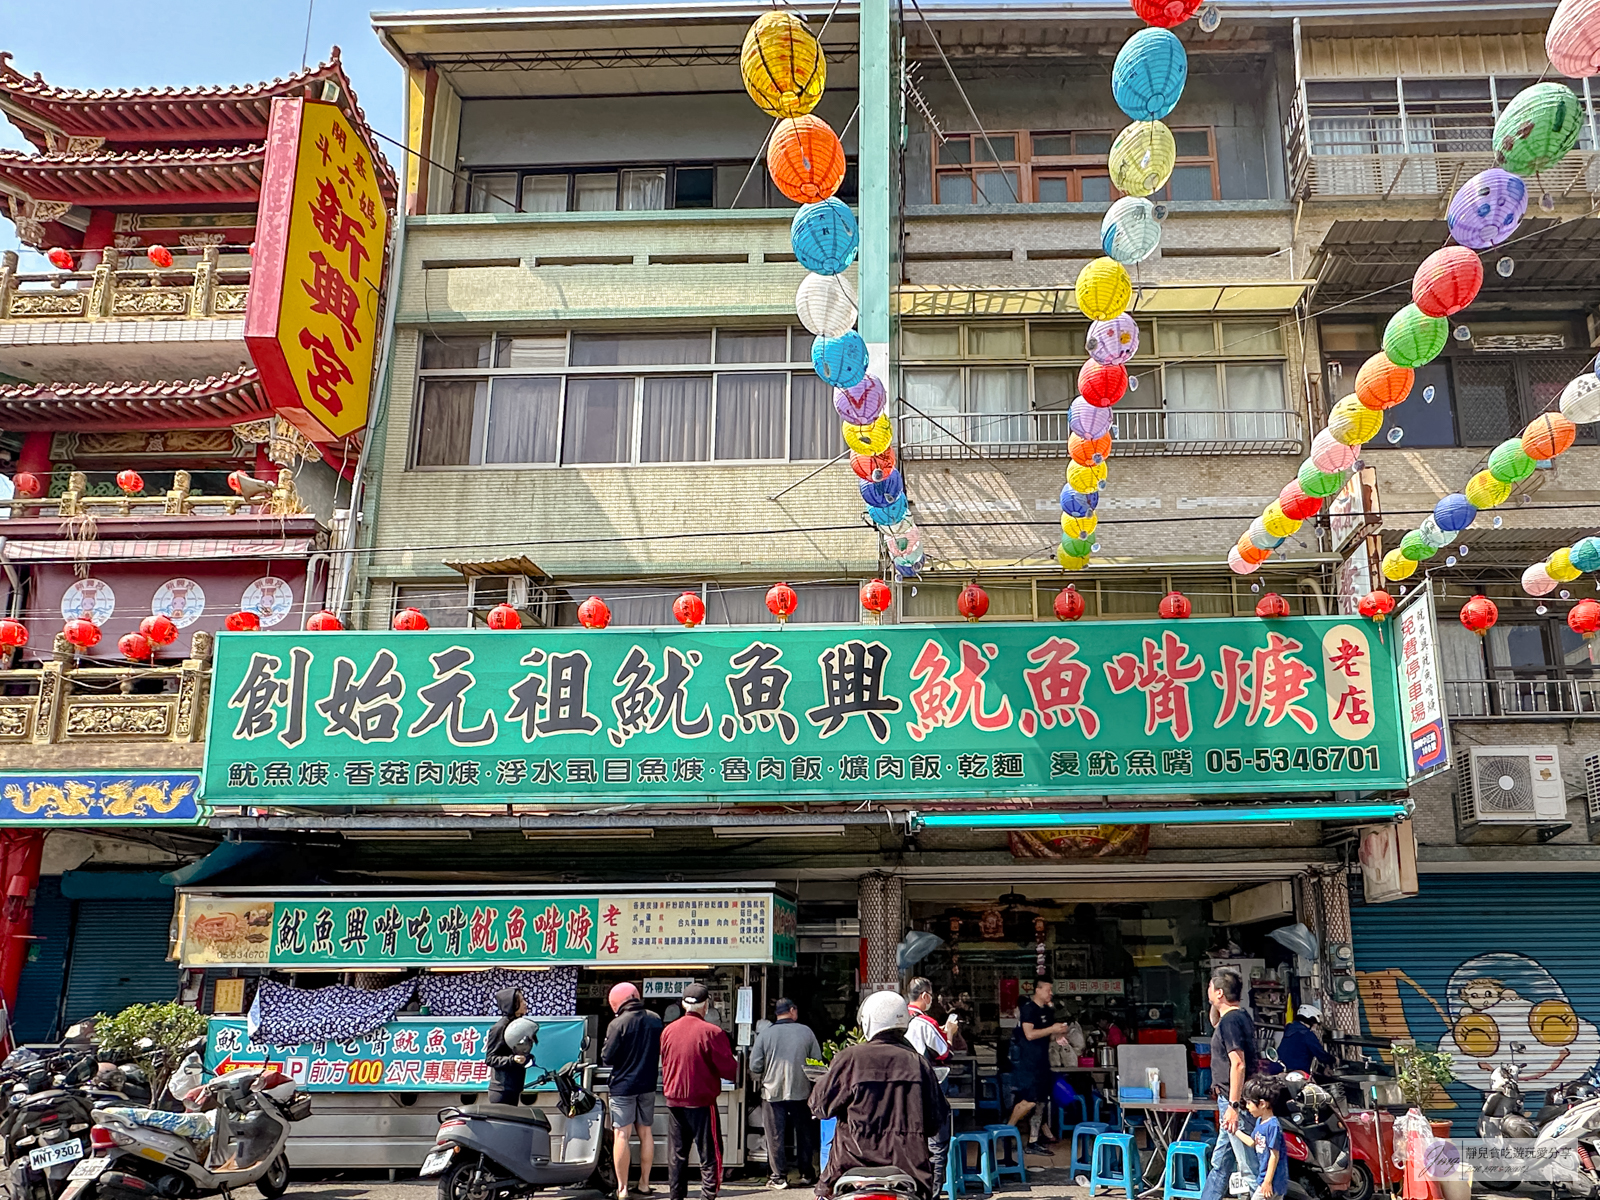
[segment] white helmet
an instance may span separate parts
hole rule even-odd
[[[908,1027],[911,1019],[907,1002],[899,993],[891,991],[879,991],[868,996],[862,1003],[859,1010],[858,1019],[865,1038],[869,1039],[886,1030],[904,1029]]]

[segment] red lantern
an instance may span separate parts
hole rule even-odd
[[[237,494],[242,494],[242,480],[247,477],[244,472],[237,470],[228,474],[226,481],[230,489]]]
[[[429,629],[429,622],[425,615],[419,610],[414,607],[408,607],[399,611],[392,620],[392,628],[397,631],[425,631]]]
[[[780,623],[786,623],[798,606],[798,597],[794,589],[784,582],[779,582],[769,589],[765,599],[766,607]]]
[[[1202,0],[1131,0],[1131,5],[1135,13],[1148,24],[1165,28],[1172,28],[1188,20],[1200,7]]]
[[[1567,620],[1570,628],[1586,640],[1590,640],[1600,629],[1600,602],[1587,598],[1578,602],[1568,613]],[[0,634],[0,644],[3,644],[3,634]]]
[[[125,469],[116,476],[116,484],[126,495],[133,496],[141,493],[144,489],[144,481],[137,471],[130,469]]]
[[[101,628],[88,618],[76,618],[66,622],[63,631],[63,636],[67,642],[81,650],[87,650],[96,645],[101,639]]]
[[[22,498],[35,498],[43,495],[43,485],[37,476],[29,472],[19,472],[13,478],[13,485],[16,496]]]
[[[514,607],[508,604],[499,604],[490,609],[486,617],[486,623],[491,630],[520,630],[522,626],[522,618],[520,612]]]
[[[1361,616],[1381,624],[1395,608],[1395,600],[1391,594],[1382,590],[1374,590],[1362,598],[1358,603],[1358,611]]]
[[[959,614],[970,622],[977,622],[987,613],[990,603],[987,593],[974,582],[965,586],[958,596],[957,607]]]
[[[871,613],[880,614],[887,610],[892,602],[892,589],[881,579],[874,579],[860,586],[860,601],[863,609]]]
[[[161,269],[169,268],[173,265],[174,259],[170,250],[160,245],[151,245],[146,252],[147,256],[153,265]]]
[[[686,591],[675,600],[672,607],[673,616],[689,630],[704,622],[706,612],[705,605],[698,592]]]
[[[74,265],[74,260],[71,252],[61,247],[53,247],[48,251],[46,256],[51,265],[61,270],[71,270]]]
[[[28,640],[28,630],[21,622],[11,619],[0,620],[0,651],[10,650],[26,645]]]
[[[1290,607],[1285,598],[1274,592],[1268,592],[1261,598],[1256,607],[1256,616],[1264,619],[1283,618],[1290,615]]]
[[[1476,251],[1462,246],[1448,246],[1429,255],[1417,269],[1413,279],[1412,298],[1419,310],[1429,317],[1445,317],[1455,314],[1470,305],[1482,286],[1484,276],[1482,262]]]
[[[1468,600],[1463,606],[1460,612],[1460,621],[1464,627],[1482,637],[1498,620],[1498,608],[1487,596],[1477,595]]]
[[[151,658],[155,649],[149,640],[143,634],[136,632],[131,632],[119,638],[118,647],[119,653],[125,658],[132,661],[145,661]]]
[[[585,628],[598,630],[606,628],[610,622],[612,614],[607,604],[599,596],[591,596],[579,605],[577,612],[580,624]]]
[[[224,629],[231,632],[247,632],[260,631],[260,618],[257,613],[246,610],[242,610],[225,616]]]
[[[342,631],[344,627],[342,621],[333,612],[323,610],[311,615],[307,620],[305,627],[307,631],[318,632]]]
[[[1082,595],[1077,592],[1074,586],[1069,585],[1056,595],[1053,604],[1054,613],[1060,621],[1075,621],[1081,618],[1087,609]]]
[[[893,446],[876,455],[853,454],[851,461],[852,470],[862,479],[869,482],[882,482],[896,466],[896,458]]]
[[[169,617],[159,614],[154,614],[143,619],[139,627],[139,632],[148,639],[153,646],[159,648],[172,644],[178,636],[178,628]]]
[[[1158,612],[1161,617],[1168,620],[1187,619],[1192,614],[1192,603],[1180,592],[1175,590],[1170,592],[1163,598],[1158,607]]]
[[[1118,402],[1126,392],[1128,385],[1128,376],[1124,366],[1115,364],[1101,364],[1090,358],[1082,367],[1078,379],[1079,394],[1092,405],[1099,407],[1108,407]]]
[[[1283,488],[1278,497],[1278,503],[1284,515],[1292,520],[1303,521],[1317,514],[1325,502],[1323,498],[1309,496],[1300,488],[1297,482],[1291,482]]]

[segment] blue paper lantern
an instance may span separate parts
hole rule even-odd
[[[1572,566],[1586,573],[1600,571],[1600,538],[1587,537],[1573,544],[1569,556]]]
[[[893,469],[880,481],[862,481],[859,486],[861,495],[865,503],[871,507],[885,508],[904,495],[904,486],[901,472],[897,469]]]
[[[1060,495],[1060,504],[1064,513],[1071,516],[1082,518],[1089,516],[1098,506],[1101,497],[1098,492],[1084,494],[1072,490],[1070,486],[1063,486]]]
[[[913,561],[907,562],[896,561],[894,565],[896,573],[903,578],[912,578],[919,572],[926,561],[926,554]]]
[[[849,207],[836,198],[831,198],[802,206],[793,219],[791,227],[791,242],[798,261],[808,270],[824,276],[841,274],[855,261],[860,247],[859,225]]]
[[[868,362],[867,346],[859,333],[852,330],[840,336],[831,338],[817,337],[812,346],[812,363],[817,374],[826,382],[839,389],[853,388],[865,378]]]
[[[1434,520],[1441,530],[1452,532],[1459,532],[1469,527],[1475,519],[1478,509],[1461,493],[1453,493],[1440,500],[1433,511]]]
[[[1118,53],[1112,71],[1112,89],[1116,104],[1133,121],[1158,120],[1168,115],[1178,104],[1187,78],[1187,58],[1181,42],[1170,30],[1148,26],[1130,37]]]
[[[888,527],[905,519],[907,515],[907,499],[903,492],[886,506],[868,505],[868,515],[872,522],[879,527]]]

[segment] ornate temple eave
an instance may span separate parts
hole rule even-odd
[[[272,410],[255,368],[248,368],[225,376],[186,381],[91,383],[47,383],[0,385],[0,428],[9,432],[54,431],[90,427],[99,432],[147,429],[219,429],[273,416]]]
[[[265,155],[263,144],[234,149],[162,150],[127,153],[47,153],[35,155],[0,149],[0,191],[35,201],[97,206],[137,207],[147,205],[233,203],[254,205],[258,199]]]

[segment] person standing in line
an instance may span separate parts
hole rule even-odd
[[[811,1117],[807,1102],[812,1088],[804,1069],[807,1059],[821,1060],[821,1047],[813,1031],[799,1021],[798,1007],[790,999],[778,999],[775,1006],[775,1021],[757,1034],[751,1048],[749,1064],[751,1074],[760,1078],[764,1125],[769,1167],[769,1189],[783,1190],[789,1187],[786,1142],[788,1128],[794,1131],[799,1171],[803,1183],[810,1187],[816,1183],[817,1124]]]
[[[1027,1153],[1050,1156],[1054,1153],[1039,1140],[1042,1114],[1040,1106],[1049,1100],[1053,1081],[1049,1063],[1049,1039],[1067,1032],[1068,1024],[1053,1021],[1053,982],[1040,978],[1035,983],[1031,998],[1022,1001],[1018,1010],[1019,1023],[1012,1044],[1012,1075],[1014,1106],[1007,1122],[1023,1133],[1022,1122],[1032,1116],[1031,1137],[1023,1136]]]
[[[619,1200],[627,1195],[630,1160],[629,1136],[636,1131],[640,1146],[639,1185],[632,1194],[643,1197],[651,1196],[650,1179],[654,1154],[653,1120],[663,1026],[659,1017],[645,1008],[636,985],[622,981],[611,988],[607,1002],[616,1016],[608,1026],[601,1056],[601,1064],[611,1068],[608,1103],[613,1129],[613,1156]]]
[[[701,1200],[716,1200],[721,1184],[722,1154],[717,1105],[722,1079],[737,1079],[738,1065],[725,1032],[705,1019],[710,995],[706,986],[694,982],[684,989],[681,999],[683,1015],[663,1030],[660,1046],[663,1088],[669,1115],[669,1149],[668,1200],[686,1200],[689,1149],[691,1144],[700,1156]]]
[[[1213,1013],[1212,1068],[1216,1079],[1219,1134],[1213,1154],[1212,1167],[1205,1180],[1201,1200],[1222,1200],[1236,1165],[1240,1171],[1253,1178],[1257,1168],[1253,1142],[1254,1119],[1244,1108],[1244,1083],[1259,1071],[1255,1026],[1250,1014],[1240,1006],[1243,992],[1242,978],[1234,971],[1223,969],[1214,973],[1207,989]]]
[[[491,1078],[486,1101],[491,1104],[518,1104],[524,1087],[529,1054],[514,1051],[506,1042],[506,1033],[512,1022],[526,1014],[527,1004],[517,988],[505,988],[497,992],[495,998],[500,1017],[487,1034],[484,1045],[486,1064],[491,1068]]]
[[[953,1012],[943,1027],[929,1014],[934,1000],[932,981],[925,977],[911,979],[906,991],[910,1020],[905,1039],[930,1062],[942,1087],[950,1070],[942,1065],[951,1055],[950,1038],[955,1035],[957,1021]],[[928,1140],[933,1181],[936,1193],[944,1188],[951,1137],[950,1122],[946,1121]]]

